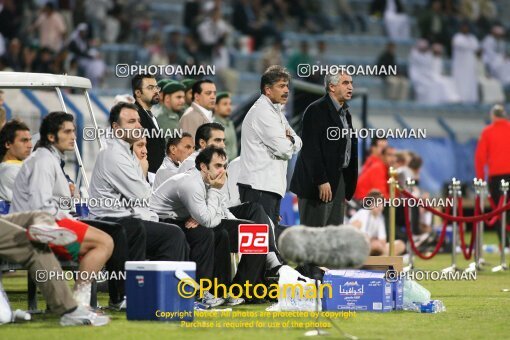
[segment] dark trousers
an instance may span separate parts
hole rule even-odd
[[[278,225],[280,217],[280,210],[281,196],[275,193],[264,191],[254,189],[245,185],[239,185],[239,190],[241,202],[253,202],[258,203],[262,206],[266,213],[273,222],[274,226]]]
[[[103,217],[102,220],[114,222],[121,224],[128,230],[142,227],[145,232],[145,259],[156,261],[185,261],[189,259],[189,248],[184,234],[178,226],[164,223],[148,221],[129,216],[120,218],[112,217]]]
[[[317,227],[321,227],[331,225],[337,226],[343,224],[345,214],[344,210],[345,206],[344,204],[345,198],[345,185],[342,174],[340,171],[340,177],[338,186],[333,198],[332,201],[326,203],[318,199],[312,199],[298,198],[298,205],[301,224],[306,226]]]
[[[188,229],[184,227],[184,222],[169,220],[164,220],[166,221],[181,225],[187,236],[193,235],[195,239],[191,241],[198,246],[196,240],[202,237],[200,234],[210,230],[214,233],[214,256],[210,258],[213,259],[213,278],[216,278],[220,284],[230,285],[230,283],[238,283],[242,285],[247,281],[254,285],[262,282],[264,269],[265,269],[266,258],[266,254],[256,255],[249,255],[243,254],[239,263],[235,277],[230,281],[231,263],[230,253],[238,251],[238,228],[240,224],[250,224],[254,222],[243,220],[235,220],[223,219],[219,225],[214,228],[196,227],[198,228]],[[197,261],[197,278],[199,265]],[[189,232],[189,230],[196,230],[196,232]]]
[[[80,220],[83,222],[104,232],[111,236],[114,243],[114,248],[111,256],[106,265],[106,270],[110,273],[115,272],[116,279],[110,279],[108,283],[109,294],[111,302],[116,303],[121,302],[125,295],[125,283],[123,279],[119,277],[118,273],[124,271],[126,261],[141,261],[145,260],[145,232],[142,226],[136,225],[129,226],[125,224],[106,221],[104,220]]]
[[[500,186],[501,180],[510,181],[510,174],[503,175],[493,176],[489,177],[488,185],[491,196],[495,204],[497,205],[501,196]],[[497,221],[495,227],[498,235],[498,238],[501,242],[501,221]],[[510,236],[508,230],[506,233],[505,247],[509,247],[510,243]],[[507,211],[506,216],[506,225],[510,224],[510,211]],[[510,201],[510,190],[507,194],[507,205]]]
[[[266,266],[266,254],[260,254],[254,255],[242,254],[239,263],[235,277],[232,280],[232,284],[239,283],[242,287],[247,282],[254,285],[263,282],[263,276]],[[228,269],[228,273],[230,273],[230,252],[238,252],[239,236],[239,224],[251,224],[254,222],[243,220],[221,220],[221,222],[215,229],[215,235],[220,234],[223,240],[228,239],[228,243],[230,246],[228,253],[223,253],[220,255],[225,256],[222,260],[223,262],[221,265]],[[249,293],[253,296],[252,292]]]
[[[200,226],[193,228],[185,228],[185,221],[178,221],[170,219],[165,219],[164,222],[167,223],[174,224],[180,227],[185,236],[190,248],[190,260],[196,262],[197,267],[196,276],[197,281],[201,279],[213,279],[214,267],[216,253],[215,240],[215,233],[213,229]],[[223,251],[228,251],[226,247]]]

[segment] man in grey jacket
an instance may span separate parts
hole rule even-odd
[[[132,143],[138,140],[142,134],[138,133],[142,127],[136,106],[128,103],[120,103],[111,108],[109,119],[114,138],[107,139],[108,147],[100,151],[95,164],[90,185],[90,197],[100,202],[120,202],[124,204],[90,206],[90,216],[124,225],[127,233],[141,225],[145,231],[146,237],[146,255],[150,260],[179,261],[187,260],[189,249],[182,231],[176,226],[157,222],[157,217],[149,211],[148,204],[151,188],[145,177],[148,167],[147,162],[143,163],[145,167],[143,170],[139,161],[130,149]]]
[[[286,69],[278,65],[273,65],[268,68],[261,77],[261,95],[248,112],[242,124],[241,143],[241,169],[238,183],[242,202],[257,202],[261,204],[276,226],[279,221],[280,201],[285,194],[287,186],[286,177],[288,161],[302,148],[302,142],[300,138],[290,126],[283,112],[283,107],[287,101],[289,94],[289,87],[290,75]]]
[[[166,221],[180,225],[184,231],[192,249],[191,254],[193,260],[193,248],[205,246],[201,240],[206,234],[213,234],[215,239],[214,261],[205,264],[201,270],[201,278],[218,278],[219,283],[228,284],[230,280],[228,278],[230,271],[230,250],[237,251],[238,239],[238,224],[250,224],[253,222],[240,220],[227,209],[225,198],[221,191],[226,181],[226,154],[224,149],[213,146],[209,146],[200,151],[195,160],[195,167],[183,173],[175,175],[164,183],[151,195],[151,209],[157,212],[160,217]],[[262,277],[265,266],[266,255],[257,255],[243,254],[236,275],[232,282],[243,285],[247,281],[255,285]],[[227,303],[232,304],[237,304],[237,300],[229,297]]]
[[[87,224],[76,220],[70,215],[71,209],[70,202],[72,195],[68,179],[64,171],[64,151],[73,151],[76,137],[73,115],[64,112],[57,111],[49,113],[43,120],[40,129],[40,147],[25,160],[17,176],[12,189],[13,198],[10,213],[40,210],[50,213],[56,220],[58,225],[76,233],[77,239],[74,243],[64,246],[52,246],[52,250],[62,259],[80,261],[79,270],[90,274],[99,272],[111,256],[114,246],[112,238],[106,233]],[[92,275],[88,275],[88,280],[80,275],[76,281],[74,289],[74,298],[80,304],[87,306],[90,301],[90,292]]]

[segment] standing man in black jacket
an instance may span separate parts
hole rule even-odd
[[[326,95],[308,106],[303,115],[302,126],[302,136],[303,146],[297,160],[290,188],[298,197],[298,202],[301,224],[309,226],[339,225],[343,223],[344,215],[344,199],[350,200],[356,188],[358,170],[357,149],[357,138],[349,132],[353,131],[351,116],[346,102],[352,98],[353,85],[351,76],[344,72],[325,76]]]
[[[149,172],[156,173],[162,163],[165,156],[165,135],[160,129],[155,116],[152,114],[151,110],[152,106],[159,103],[159,92],[161,89],[157,84],[156,80],[153,76],[141,74],[138,74],[132,78],[132,85],[133,97],[135,98],[139,116],[142,127],[148,130],[147,139],[147,148],[148,154]]]

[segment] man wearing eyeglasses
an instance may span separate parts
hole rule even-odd
[[[147,140],[147,145],[149,169],[149,173],[156,173],[162,163],[165,156],[165,139],[164,134],[159,131],[160,128],[155,117],[151,111],[152,106],[159,103],[159,95],[160,89],[155,78],[149,75],[139,74],[132,78],[132,87],[133,95],[136,101],[135,103],[138,108],[138,112],[140,117],[142,127],[148,130],[149,133],[146,134]]]

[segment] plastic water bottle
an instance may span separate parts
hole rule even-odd
[[[432,300],[427,303],[425,303],[421,304],[420,309],[421,313],[437,313],[446,311],[446,309],[442,301],[438,300]]]
[[[403,308],[403,310],[415,312],[420,313],[437,313],[446,311],[446,309],[442,301],[438,300],[430,300],[429,302],[423,303],[416,302],[410,303],[404,303]]]
[[[499,249],[497,245],[493,244],[488,244],[490,245],[483,245],[483,251],[487,253],[499,253]]]

